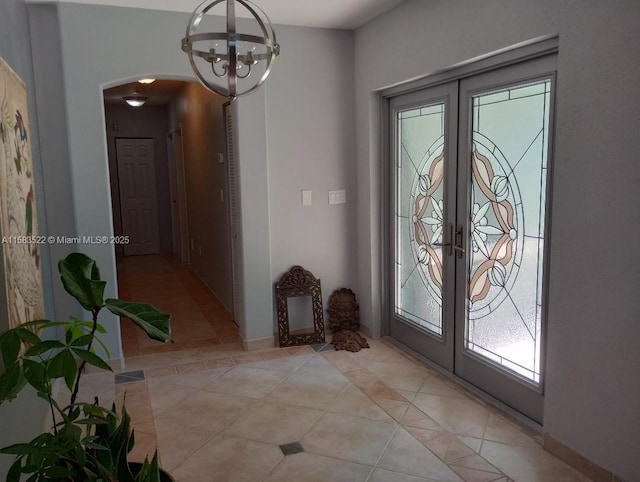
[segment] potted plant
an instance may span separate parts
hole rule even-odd
[[[57,263],[64,289],[93,317],[88,321],[72,318],[67,321],[34,320],[0,334],[0,349],[4,367],[0,377],[0,403],[12,400],[28,385],[34,388],[39,396],[48,403],[53,423],[51,430],[41,434],[29,442],[12,445],[1,449],[0,453],[16,455],[15,460],[7,475],[7,482],[19,481],[23,475],[30,475],[27,481],[56,480],[79,481],[159,482],[174,480],[159,468],[157,450],[152,459],[139,464],[127,462],[127,455],[133,447],[135,439],[130,417],[123,405],[120,415],[114,403],[110,408],[100,406],[97,397],[94,403],[78,402],[78,395],[81,379],[87,364],[111,372],[111,367],[96,352],[95,348],[99,343],[108,357],[108,351],[98,336],[106,331],[98,321],[99,312],[104,308],[119,316],[128,318],[152,338],[164,342],[171,342],[170,315],[162,313],[149,304],[103,298],[106,282],[100,279],[100,272],[94,260],[81,253],[74,253]],[[64,406],[56,400],[54,390],[56,379],[62,379],[70,393],[69,403]],[[64,336],[60,339],[43,339],[38,335],[48,328],[62,329]]]

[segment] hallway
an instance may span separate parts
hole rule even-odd
[[[200,279],[191,272],[188,266],[181,263],[176,256],[166,254],[156,255],[117,257],[117,266],[119,298],[126,300],[151,303],[162,312],[171,313],[172,333],[176,343],[164,345],[150,339],[127,319],[121,325],[121,332],[124,356],[129,357],[238,343],[240,339],[238,329],[231,319],[231,315]]]

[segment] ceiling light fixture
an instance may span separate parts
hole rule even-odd
[[[144,78],[139,80],[138,79],[138,83],[143,84],[150,84],[154,82],[155,82],[156,79],[150,78]]]
[[[148,100],[147,97],[142,96],[138,95],[134,95],[132,96],[127,96],[123,97],[123,98],[128,105],[132,107],[139,107],[145,104],[146,101]]]
[[[270,73],[274,60],[280,52],[280,47],[276,40],[275,33],[267,16],[259,7],[247,0],[206,0],[195,9],[187,28],[186,35],[182,40],[182,50],[187,53],[194,73],[207,89],[233,100],[238,96],[247,95],[257,90],[264,82]],[[250,15],[248,19],[243,18],[238,21],[236,14],[236,5],[244,7]],[[213,15],[212,9],[219,5],[226,5],[226,16]],[[198,27],[205,27],[213,27],[211,33],[197,33]],[[205,74],[209,69],[213,75],[208,78]],[[226,29],[220,24],[226,19]]]

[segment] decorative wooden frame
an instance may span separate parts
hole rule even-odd
[[[283,347],[308,344],[325,343],[325,338],[321,287],[320,280],[301,266],[293,266],[289,271],[285,273],[275,285],[279,339],[279,345]],[[288,308],[288,297],[311,296],[314,327],[314,333],[291,335],[290,330]]]

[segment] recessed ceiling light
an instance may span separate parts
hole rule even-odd
[[[150,78],[146,78],[138,80],[138,83],[145,84],[150,84],[154,82],[155,82],[156,79]]]

